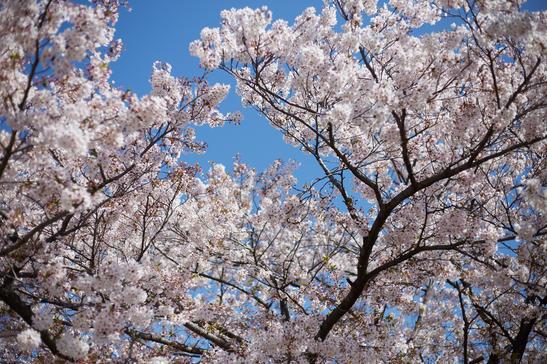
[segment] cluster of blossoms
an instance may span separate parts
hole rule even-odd
[[[30,352],[40,346],[41,342],[40,334],[36,331],[32,329],[27,329],[20,332],[17,336],[17,340],[19,344],[21,351],[26,352]]]
[[[120,1],[103,0],[88,6],[77,2],[49,0],[45,1],[4,1],[0,7],[0,100],[0,257],[2,314],[13,313],[19,318],[0,328],[21,330],[16,341],[2,340],[2,362],[20,360],[53,355],[69,360],[114,355],[123,356],[129,346],[128,335],[142,341],[143,331],[155,322],[157,306],[161,303],[165,312],[174,312],[172,301],[162,296],[173,289],[160,282],[180,270],[161,270],[166,258],[156,259],[147,255],[148,250],[161,257],[153,245],[163,239],[174,210],[194,181],[198,169],[180,162],[182,153],[203,151],[204,144],[196,140],[191,124],[216,126],[240,118],[239,114],[224,115],[216,109],[229,90],[228,86],[173,77],[170,65],[154,63],[151,77],[152,93],[140,98],[130,92],[111,86],[109,64],[119,56],[122,44],[113,38]],[[144,358],[154,353],[144,349],[137,354]],[[188,292],[179,285],[181,296]]]
[[[200,39],[190,45],[190,52],[200,58],[202,67],[223,70],[235,78],[243,103],[258,110],[289,142],[314,157],[325,174],[326,186],[310,199],[334,201],[340,209],[329,212],[329,218],[344,229],[337,247],[324,257],[323,271],[306,284],[286,289],[305,298],[305,315],[319,315],[316,325],[306,327],[294,317],[295,331],[278,333],[278,340],[271,337],[275,331],[269,327],[266,341],[278,343],[276,352],[260,347],[260,334],[250,340],[244,355],[259,355],[257,361],[323,360],[358,361],[367,354],[367,361],[435,360],[459,357],[464,362],[517,360],[539,361],[543,359],[546,291],[545,271],[546,179],[544,164],[546,130],[545,125],[545,13],[522,12],[518,1],[370,1],[328,0],[320,13],[309,7],[291,24],[282,20],[273,21],[267,8],[223,11],[220,29],[204,28]],[[352,349],[327,353],[306,341],[312,337],[324,344],[343,337]],[[422,26],[437,24],[441,20],[453,22],[450,27],[424,33]],[[281,349],[284,340],[308,330],[302,340],[294,339],[291,348]],[[288,302],[297,313],[299,304]]]
[[[191,125],[217,126],[241,120],[239,113],[223,114],[217,109],[230,87],[173,77],[169,64],[153,64],[150,94],[140,97],[111,85],[109,64],[117,58],[123,45],[112,37],[121,1],[97,0],[88,6],[69,1],[5,1],[0,6],[0,337],[0,362],[54,361],[163,363],[200,360],[204,362],[439,362],[545,362],[545,305],[547,301],[545,266],[546,204],[545,140],[545,13],[523,13],[519,1],[397,0],[330,0],[319,12],[309,7],[291,23],[275,20],[268,8],[223,11],[221,28],[205,28],[189,49],[207,70],[219,69],[233,76],[244,105],[255,108],[293,145],[314,158],[323,174],[300,185],[293,175],[295,164],[276,161],[261,174],[236,159],[230,169],[214,163],[207,173],[180,160],[183,153],[204,151]],[[452,20],[452,27],[424,33],[421,27]]]
[[[75,337],[67,332],[65,332],[57,339],[56,344],[58,346],[60,353],[71,359],[80,359],[85,358],[88,353],[89,349],[89,345],[80,339]]]

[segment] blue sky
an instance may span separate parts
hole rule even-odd
[[[173,73],[178,76],[192,77],[201,75],[204,71],[199,68],[199,60],[188,53],[188,46],[191,41],[198,39],[201,29],[205,27],[218,27],[220,23],[220,13],[223,9],[249,7],[255,8],[265,5],[272,10],[274,19],[283,18],[290,22],[307,7],[314,6],[319,9],[322,5],[323,0],[136,0],[132,0],[130,12],[123,10],[117,28],[116,38],[123,38],[124,48],[121,58],[112,65],[113,73],[112,79],[122,88],[128,88],[140,95],[146,94],[150,88],[148,80],[151,72],[153,62],[157,60],[170,63],[173,67]],[[321,173],[312,158],[284,143],[281,133],[269,126],[266,120],[251,109],[243,109],[233,86],[232,91],[221,107],[223,112],[240,111],[244,114],[244,121],[239,126],[227,124],[223,127],[213,129],[206,127],[197,128],[198,139],[208,142],[208,151],[203,155],[186,157],[187,162],[199,162],[206,171],[210,160],[230,166],[235,155],[239,153],[243,161],[259,171],[263,170],[279,157],[284,160],[293,159],[302,165],[295,174],[301,183],[309,182]],[[208,77],[211,82],[220,82],[233,84],[232,80],[219,70]],[[534,0],[525,5],[527,10],[541,10],[547,8],[546,1]]]

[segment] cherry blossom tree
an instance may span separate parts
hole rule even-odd
[[[154,63],[150,94],[140,97],[111,85],[109,65],[120,53],[122,42],[112,39],[120,1],[99,0],[88,6],[65,1],[3,1],[0,6],[0,116],[0,359],[9,362],[53,361],[162,363],[175,362],[339,363],[413,362],[512,363],[545,361],[546,250],[545,99],[546,14],[523,12],[519,1],[409,0],[326,0],[322,10],[307,9],[292,23],[273,20],[267,8],[223,11],[221,28],[205,28],[190,49],[204,68],[231,74],[244,104],[257,110],[291,144],[313,157],[324,174],[299,184],[293,177],[294,163],[277,161],[260,174],[236,158],[230,171],[216,163],[203,175],[199,166],[184,164],[184,153],[203,152],[204,145],[196,140],[191,124],[217,126],[240,119],[239,114],[223,114],[216,108],[230,89],[226,86],[172,77],[170,65]]]

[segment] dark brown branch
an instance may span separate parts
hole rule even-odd
[[[4,154],[1,162],[0,163],[0,181],[2,177],[4,172],[7,167],[9,159],[11,156],[13,152],[13,147],[15,143],[17,134],[17,131],[13,130],[14,131],[11,131],[10,139],[7,146],[6,146]]]
[[[514,339],[512,344],[511,363],[520,363],[524,354],[529,339],[529,335],[533,328],[537,320],[536,318],[522,318],[520,325],[519,330],[516,337]]]
[[[359,49],[361,57],[367,69],[368,69],[377,84],[379,81],[379,80],[375,72],[367,58],[364,47],[360,46]]]
[[[267,310],[269,310],[271,306],[271,305],[265,302],[261,299],[255,295],[240,287],[235,284],[232,283],[223,279],[215,277],[205,273],[199,273],[195,272],[201,277],[206,278],[231,287],[247,295],[255,300]]]
[[[213,344],[228,352],[234,352],[231,343],[217,336],[210,333],[206,330],[195,324],[191,322],[184,323],[184,325],[187,329],[200,336],[208,340]]]
[[[126,334],[135,339],[140,339],[142,340],[155,342],[175,349],[187,353],[197,355],[201,355],[205,353],[205,350],[194,346],[190,346],[174,341],[168,340],[161,336],[156,334],[146,333],[130,329],[125,330]]]
[[[515,92],[511,95],[505,106],[506,110],[511,105],[519,94],[524,90],[525,86],[527,86],[531,79],[534,73],[535,73],[541,62],[541,58],[538,57],[538,58],[535,64],[530,72],[519,86]]]
[[[11,283],[4,278],[4,284],[0,288],[0,298],[9,308],[26,322],[30,326],[32,326],[32,319],[33,313],[30,305],[26,304],[11,288]],[[47,330],[44,330],[39,333],[42,341],[52,354],[58,357],[66,360],[72,362],[72,359],[60,353],[56,345],[55,341],[51,336]]]
[[[280,299],[280,310],[282,314],[284,322],[285,321],[290,321],[290,314],[288,306],[287,301],[286,299]]]
[[[397,123],[400,137],[401,141],[402,155],[405,166],[407,171],[408,177],[410,180],[412,185],[416,185],[416,180],[413,171],[408,149],[408,139],[406,133],[405,125],[406,113],[406,109],[403,109],[400,117],[394,110],[392,113]]]
[[[20,111],[24,110],[26,102],[28,98],[29,94],[37,67],[40,61],[40,54],[39,56],[40,48],[40,42],[38,38],[35,42],[35,47],[34,60],[32,64],[30,72],[27,79],[27,84],[21,101],[18,106]]]
[[[449,280],[446,281],[458,291],[458,296],[463,323],[463,343],[462,341],[463,349],[463,356],[464,364],[469,364],[468,353],[468,349],[469,331],[470,323],[467,317],[465,307],[462,290],[460,286],[457,282],[453,282]]]
[[[489,67],[493,81],[494,89],[494,91],[496,99],[497,108],[501,110],[501,103],[499,94],[499,90],[497,82],[497,80],[494,67],[494,60],[491,56],[490,50],[487,54],[489,61]]]
[[[476,160],[470,160],[456,167],[448,167],[441,172],[406,188],[390,200],[385,206],[381,207],[379,212],[369,232],[369,235],[363,238],[363,246],[361,250],[357,266],[357,277],[351,286],[350,290],[342,300],[326,317],[323,321],[316,335],[316,339],[324,340],[337,322],[347,313],[359,298],[372,277],[379,273],[383,270],[382,266],[367,274],[367,268],[371,252],[379,234],[392,211],[406,199],[412,197],[415,193],[428,187],[435,183],[452,177],[464,171],[477,166],[488,161],[507,154],[517,149],[534,144],[547,138],[543,136],[529,141],[525,141],[515,144],[500,151]],[[449,250],[464,244],[462,242],[449,245],[445,245],[425,247],[420,247],[388,263],[392,266],[394,266],[408,259],[422,251],[433,250]]]
[[[1,250],[0,251],[0,256],[4,256],[18,249],[24,245],[36,234],[40,232],[48,226],[56,222],[66,216],[69,212],[63,211],[52,217],[43,221],[43,222],[36,226],[16,242],[16,243]]]

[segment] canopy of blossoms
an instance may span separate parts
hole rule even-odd
[[[546,361],[546,252],[547,248],[546,83],[547,13],[522,12],[520,0],[474,0],[330,0],[321,9],[307,8],[292,22],[273,20],[268,8],[222,11],[220,28],[205,28],[189,49],[208,71],[224,72],[233,77],[244,105],[256,109],[288,142],[314,158],[323,173],[299,184],[293,176],[294,163],[277,161],[260,173],[236,159],[230,169],[215,163],[203,174],[199,166],[185,163],[185,154],[203,152],[205,144],[197,140],[192,126],[240,122],[239,113],[223,114],[216,108],[229,91],[229,86],[174,77],[168,64],[154,63],[151,78],[152,92],[142,98],[112,85],[109,67],[123,48],[113,37],[120,1],[96,0],[90,5],[58,0],[0,1],[0,361],[19,362],[142,363],[216,362],[221,363],[433,363],[445,361],[466,363],[538,363]]]

